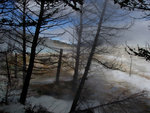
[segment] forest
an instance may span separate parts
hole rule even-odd
[[[150,68],[150,52],[149,39],[150,33],[149,29],[150,21],[150,0],[0,0],[0,83],[0,113],[150,113]]]

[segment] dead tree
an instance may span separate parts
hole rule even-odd
[[[68,14],[60,15],[55,15],[56,14],[61,11],[63,11],[59,9],[60,3],[60,2],[53,0],[54,1],[48,0],[35,0],[34,2],[41,6],[40,7],[39,15],[37,14],[33,11],[29,9],[27,10],[30,12],[28,15],[25,9],[26,3],[27,0],[23,0],[23,5],[19,5],[21,6],[20,8],[17,3],[16,5],[16,2],[21,2],[19,1],[13,1],[15,7],[17,11],[21,11],[18,13],[17,13],[14,15],[12,14],[16,13],[14,11],[11,15],[7,14],[5,14],[10,16],[9,17],[8,19],[7,16],[4,16],[7,18],[0,18],[0,22],[1,26],[3,26],[5,25],[10,28],[13,27],[14,31],[16,29],[22,28],[23,29],[23,33],[21,39],[22,37],[24,41],[22,45],[24,60],[23,66],[23,70],[25,70],[25,56],[26,52],[25,54],[26,47],[25,49],[26,35],[26,34],[27,29],[29,33],[31,32],[30,30],[25,28],[26,26],[35,27],[31,34],[33,38],[34,39],[30,41],[31,43],[31,51],[30,56],[29,65],[27,69],[26,75],[23,86],[22,92],[20,98],[20,103],[25,104],[26,99],[29,85],[33,69],[34,65],[34,62],[36,54],[36,48],[39,42],[38,43],[39,35],[40,33],[50,28],[55,26],[64,25],[65,22],[66,24],[66,20],[64,23],[64,19],[62,20],[63,17]],[[72,4],[65,0],[60,0],[58,0],[63,2],[61,3],[65,3],[71,7],[76,10],[80,9],[78,8]],[[17,17],[23,17],[21,20]],[[33,18],[31,15],[31,14],[35,15]],[[56,3],[54,7],[53,2]],[[53,17],[55,18],[51,18],[54,14],[55,16]],[[58,19],[60,19],[59,21],[55,21]],[[58,2],[58,7],[56,6],[57,4]],[[11,16],[12,15],[13,18],[12,20]],[[28,22],[24,21],[27,20],[28,20]],[[5,21],[7,22],[2,22]],[[47,24],[50,23],[52,24]],[[23,11],[23,15],[22,13]],[[17,33],[19,33],[18,31]],[[48,3],[49,2],[51,3]],[[48,12],[45,12],[46,11]]]
[[[25,104],[26,99],[29,85],[33,69],[34,65],[35,54],[36,50],[37,43],[40,31],[40,30],[42,23],[43,19],[44,9],[45,0],[43,0],[42,2],[41,0],[40,12],[38,21],[34,37],[31,50],[30,58],[29,65],[27,70],[27,74],[25,78],[25,80],[23,86],[22,92],[20,98],[20,102],[21,104]]]
[[[62,59],[63,49],[60,49],[60,53],[58,63],[56,76],[56,84],[59,84],[59,79],[61,68]]]
[[[25,80],[26,72],[26,9],[27,1],[25,0],[23,0],[23,20],[22,18],[23,27],[22,25],[23,29],[22,39],[23,41],[22,46],[23,50],[22,54],[23,58],[23,82]]]
[[[34,13],[32,14],[36,16],[31,19],[32,20],[34,20],[35,28],[35,33],[32,33],[33,37],[33,39],[31,43],[31,50],[29,63],[28,68],[26,74],[25,80],[23,86],[23,87],[20,98],[20,102],[21,104],[25,104],[26,99],[29,85],[31,77],[33,70],[34,65],[35,57],[37,54],[37,49],[36,51],[37,46],[39,43],[39,34],[43,32],[44,31],[56,26],[63,25],[67,22],[64,19],[64,18],[67,14],[60,15],[59,16],[58,11],[59,13],[63,10],[59,8],[60,3],[59,5],[59,2],[57,7],[57,3],[56,1],[56,5],[54,8],[53,4],[49,3],[51,4],[46,3],[49,1],[43,0],[38,0],[40,1],[35,1],[35,3],[39,5],[40,8],[39,15],[38,15],[34,12],[31,11],[31,13]],[[55,16],[54,17],[54,18],[51,17]],[[58,15],[56,15],[57,13]],[[32,26],[33,28],[33,25]]]
[[[101,16],[100,17],[98,26],[96,35],[93,43],[91,51],[89,56],[88,61],[86,65],[84,73],[80,83],[79,87],[77,91],[74,99],[73,102],[70,112],[71,113],[72,113],[76,110],[77,104],[81,94],[82,90],[84,86],[85,81],[87,77],[89,69],[90,69],[91,62],[95,51],[98,40],[101,30],[103,20],[106,8],[107,2],[109,0],[105,0],[104,5]]]
[[[82,8],[83,10],[83,6],[81,3],[81,6],[80,11],[81,9],[80,14],[80,25],[78,29],[79,29],[78,34],[77,44],[76,51],[75,64],[74,72],[73,79],[73,90],[75,88],[76,90],[77,86],[78,76],[79,72],[78,74],[80,59],[80,55],[81,41],[82,37],[83,25],[82,26],[83,22],[83,15]]]

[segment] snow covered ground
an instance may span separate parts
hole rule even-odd
[[[120,63],[121,63],[120,68],[120,70],[115,70],[107,69],[95,62],[92,63],[91,70],[92,70],[86,82],[85,87],[87,87],[93,92],[91,98],[96,99],[102,102],[104,102],[123,93],[128,93],[129,91],[132,95],[132,93],[136,93],[144,90],[149,92],[148,93],[149,98],[150,96],[150,62],[148,62],[141,58],[132,56],[132,58],[126,54],[114,55],[105,55],[101,56],[103,57],[109,61],[110,60],[114,60]],[[27,102],[32,104],[32,106],[37,105],[41,105],[45,107],[50,111],[54,112],[55,113],[68,113],[69,110],[71,106],[72,101],[71,100],[67,100],[57,99],[53,97],[44,95],[40,97],[28,97]],[[0,107],[0,110],[3,109],[8,112],[13,113],[21,113],[25,112],[20,110],[24,110],[24,106],[16,104],[12,104],[14,105],[11,105]],[[32,81],[32,84],[38,84],[49,83],[54,81],[54,77],[53,79],[47,79],[40,81]],[[70,80],[70,78],[65,78],[66,81]],[[132,59],[132,64],[131,62]]]
[[[128,57],[122,56],[123,57],[119,59],[124,59],[122,60],[123,66],[125,63],[126,67],[126,71],[125,72],[118,70],[109,70],[109,71],[106,69],[102,70],[104,71],[105,74],[106,72],[106,77],[108,81],[114,81],[115,83],[119,82],[123,82],[126,83],[127,87],[133,91],[133,92],[135,91],[139,91],[143,90],[150,91],[150,62],[145,61],[145,59],[140,58],[133,56],[132,57],[132,64],[131,64],[131,60],[129,56]],[[131,66],[131,70],[130,69],[130,65]],[[131,73],[130,75],[130,70],[131,72]]]
[[[29,97],[27,100],[27,106],[29,106],[31,104],[32,107],[36,105],[39,106],[37,105],[42,105],[44,107],[49,111],[56,113],[68,113],[70,109],[71,105],[71,101],[66,101],[58,99],[56,99],[50,96],[43,96],[39,97]],[[25,106],[24,106],[20,104],[16,103],[17,104],[12,104],[5,106],[0,107],[0,111],[1,109],[4,110],[6,111],[4,112],[13,113],[24,113],[25,111]]]

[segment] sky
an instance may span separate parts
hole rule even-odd
[[[134,24],[127,30],[123,31],[120,35],[120,37],[113,40],[113,41],[119,45],[126,45],[124,44],[132,45],[136,46],[137,44],[143,46],[144,46],[148,43],[150,43],[150,31],[148,25],[150,25],[150,20],[142,19],[135,19],[134,22]],[[55,39],[58,40],[68,43],[72,43],[73,39],[72,41],[72,37],[67,31],[64,35],[58,38]],[[135,18],[136,18],[141,17],[142,13],[137,11],[136,12],[132,11],[131,11],[129,15],[130,16],[134,17]],[[123,22],[121,23],[126,23],[126,20],[130,19],[132,21],[133,18],[129,18],[126,16],[124,17],[125,19],[121,21],[118,21],[118,23]],[[65,26],[64,28],[71,33],[74,31],[68,26]],[[59,30],[58,28],[56,32],[63,32],[64,30],[60,28]],[[121,13],[120,6],[119,8],[119,9]],[[113,5],[115,5],[114,3]]]
[[[134,25],[131,28],[127,30],[122,32],[119,38],[116,38],[118,39],[113,41],[115,41],[120,45],[124,45],[126,43],[130,45],[136,45],[138,44],[143,46],[144,45],[148,43],[150,43],[150,30],[149,30],[150,28],[148,28],[148,25],[150,25],[150,21],[148,20],[141,19],[137,19],[134,21]],[[55,40],[59,40],[67,43],[71,43],[73,40],[72,41],[72,36],[67,32],[68,30],[71,34],[73,31],[70,27],[66,25],[65,27],[64,25],[64,27],[66,31],[66,32],[63,36],[54,38]],[[63,33],[64,31],[64,29],[60,28],[58,29],[53,31],[52,29],[52,33]],[[35,6],[34,8],[32,7],[34,10],[38,10],[37,9]],[[136,15],[136,14],[134,15],[133,11],[132,13],[135,17]],[[141,15],[139,14],[137,13],[137,15]],[[34,5],[36,4],[31,4]],[[113,5],[115,5],[114,3]],[[48,30],[47,32],[49,32]]]
[[[119,38],[116,39],[118,40],[114,39],[114,41],[119,45],[124,45],[126,44],[135,46],[137,45],[144,46],[149,43],[150,45],[150,27],[147,26],[150,26],[150,20],[143,19],[136,19],[141,17],[143,16],[143,13],[138,11],[134,12],[135,11],[131,11],[129,15],[131,17],[131,16],[135,18],[136,18],[135,20],[134,18],[134,23],[129,29],[122,32]],[[61,36],[63,37],[59,39],[64,42],[70,43],[71,39],[70,37],[72,36],[68,33],[65,33],[64,36]],[[66,27],[67,30],[72,32],[71,28],[70,30],[69,28],[70,27]],[[132,20],[133,18],[127,18],[128,21],[128,19]],[[125,21],[126,20],[121,21],[124,23]]]
[[[142,46],[147,45],[145,44],[150,43],[150,28],[148,26],[150,25],[150,21],[142,20],[135,20],[134,24],[131,28],[126,31],[124,31],[124,32],[120,38],[118,43],[120,44],[124,44],[126,43],[130,45],[136,45],[138,44]]]
[[[126,43],[130,45],[136,46],[137,44],[143,46],[145,46],[148,42],[150,45],[150,28],[148,26],[150,25],[150,21],[142,20],[135,20],[134,24],[127,30],[123,31],[119,38],[116,38],[118,39],[114,41],[116,41],[118,45],[125,45]],[[64,42],[70,43],[72,40],[71,36],[70,34],[66,32],[63,36],[58,39]],[[68,27],[65,28],[71,32],[73,31]],[[61,31],[61,29],[57,30],[60,31]]]

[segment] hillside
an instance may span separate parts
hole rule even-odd
[[[41,43],[45,45],[45,49],[52,48],[50,49],[59,50],[59,49],[70,50],[72,47],[72,45],[64,42],[62,42],[58,40],[52,40],[48,38],[42,38],[38,39],[43,41],[40,42],[43,42]],[[38,47],[41,47],[42,46],[40,43]]]

